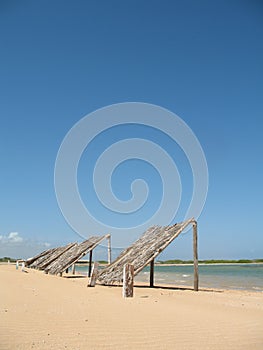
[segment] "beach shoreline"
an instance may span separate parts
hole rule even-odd
[[[0,350],[18,349],[20,350],[35,349],[39,350],[56,349],[176,349],[184,350],[199,349],[212,349],[261,350],[263,346],[263,293],[242,291],[213,291],[209,290],[196,292],[188,289],[183,290],[169,286],[159,286],[155,288],[149,288],[136,282],[134,298],[122,299],[122,288],[97,285],[93,288],[87,288],[87,278],[69,275],[65,278],[45,274],[41,271],[27,269],[27,273],[15,269],[15,265],[0,265],[0,277],[1,281],[0,296],[1,323]]]

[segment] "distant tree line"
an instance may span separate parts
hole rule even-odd
[[[263,263],[263,259],[252,259],[254,260],[248,259],[231,260],[219,259],[213,259],[209,260],[199,260],[199,263],[207,264],[222,263]],[[173,260],[157,261],[158,264],[193,264],[193,260],[185,260],[175,259]]]

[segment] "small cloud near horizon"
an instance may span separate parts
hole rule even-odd
[[[26,239],[21,236],[19,232],[11,232],[5,235],[0,235],[0,256],[9,256],[13,258],[27,258],[32,256],[36,254],[45,249],[49,248],[52,245],[48,242],[41,242],[26,238]]]
[[[11,232],[7,235],[0,235],[0,239],[1,243],[19,243],[23,242],[23,238],[20,236],[18,232]]]

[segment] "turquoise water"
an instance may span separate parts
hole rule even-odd
[[[233,264],[231,265],[199,265],[199,284],[201,288],[231,289],[240,290],[244,290],[263,291],[263,264]],[[180,265],[178,266],[162,266],[157,265],[155,268],[155,285],[170,284],[174,286],[193,286],[193,266]],[[135,281],[149,283],[149,267],[147,267],[136,276]],[[76,266],[77,272],[84,274],[87,274],[88,266]]]
[[[212,288],[227,289],[244,290],[263,291],[263,264],[233,264],[231,265],[199,265],[199,284],[201,288]],[[193,266],[179,265],[181,266],[155,266],[155,284],[168,284],[184,286],[193,286]],[[137,281],[149,282],[149,267],[146,267],[137,277]]]

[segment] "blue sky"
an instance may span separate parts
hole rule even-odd
[[[199,258],[263,258],[263,244],[261,219],[263,191],[262,187],[263,169],[262,161],[263,141],[262,135],[263,99],[263,4],[259,1],[114,1],[10,1],[0,2],[0,115],[1,119],[0,140],[0,158],[1,164],[0,187],[0,255],[29,256],[50,245],[57,245],[81,239],[64,220],[57,203],[54,187],[54,166],[59,147],[67,132],[85,115],[105,106],[122,102],[144,102],[161,106],[179,115],[194,132],[202,146],[207,160],[209,172],[209,192],[203,212],[199,219]],[[192,183],[188,166],[178,147],[160,135],[156,135],[148,129],[134,126],[133,128],[114,129],[107,133],[86,151],[80,164],[79,186],[85,203],[95,213],[96,205],[90,184],[88,171],[98,149],[123,137],[144,137],[159,142],[179,164],[184,189],[181,208],[175,221],[180,220],[185,206],[190,197]],[[115,173],[112,184],[115,194],[123,200],[130,199],[129,178],[143,177],[149,182],[150,194],[148,206],[144,208],[144,215],[151,215],[161,195],[158,174],[148,165],[134,160]],[[191,236],[188,232],[165,251],[164,258],[191,258]],[[97,214],[102,219],[120,221],[99,210]]]

